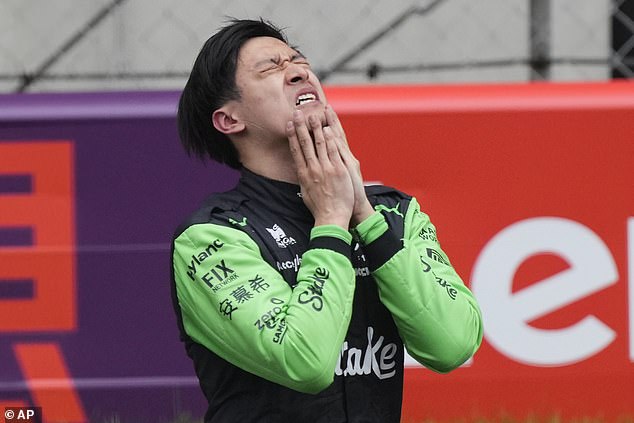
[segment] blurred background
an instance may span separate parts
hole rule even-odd
[[[435,0],[405,1],[356,0],[350,1],[327,0],[300,4],[290,0],[235,1],[187,0],[176,2],[165,0],[58,0],[51,2],[32,0],[2,0],[0,6],[0,92],[15,92],[142,89],[177,89],[182,87],[201,44],[229,17],[252,18],[263,17],[286,29],[289,38],[302,49],[327,84],[496,82],[605,80],[613,77],[630,78],[634,75],[634,14],[630,0]]]

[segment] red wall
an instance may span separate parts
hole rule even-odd
[[[602,83],[424,87],[330,88],[326,94],[343,121],[350,144],[361,162],[364,179],[395,186],[416,196],[437,226],[440,242],[481,303],[485,324],[485,341],[471,363],[448,375],[437,375],[419,367],[407,369],[403,419],[518,416],[595,416],[613,420],[623,413],[634,413],[634,254],[634,83]]]

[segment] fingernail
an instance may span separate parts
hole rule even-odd
[[[294,118],[298,118],[301,117],[301,113],[298,109],[294,110],[293,115]]]

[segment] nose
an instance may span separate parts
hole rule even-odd
[[[303,66],[290,62],[286,70],[286,77],[287,83],[291,84],[295,84],[299,83],[304,82],[309,79],[309,74],[307,69]]]

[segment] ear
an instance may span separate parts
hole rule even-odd
[[[241,132],[245,129],[245,124],[235,118],[232,114],[230,109],[226,107],[222,107],[222,108],[215,110],[212,115],[212,121],[215,128],[220,132],[227,135],[231,134],[235,134]]]

